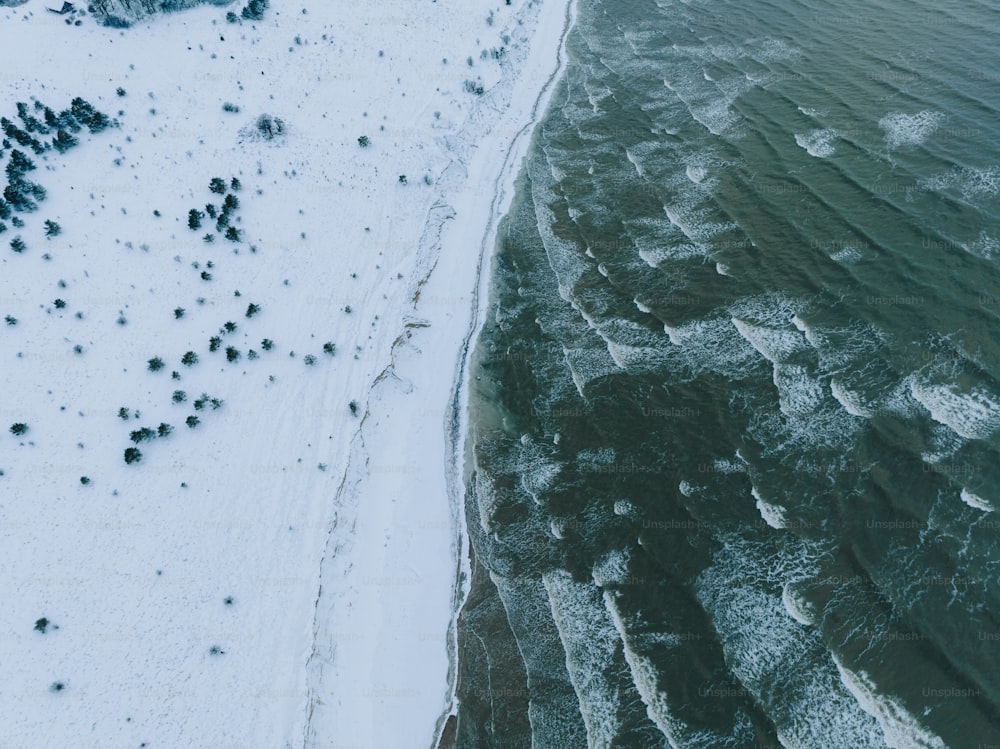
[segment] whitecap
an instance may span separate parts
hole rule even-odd
[[[795,582],[789,582],[784,585],[782,593],[782,601],[787,612],[794,620],[803,625],[811,625],[815,623],[816,614],[815,607],[801,596],[794,588]]]
[[[952,387],[921,382],[914,378],[910,383],[911,395],[926,408],[934,420],[949,427],[959,435],[968,439],[986,439],[1000,429],[1000,405],[992,395],[976,387],[964,393]]]
[[[884,734],[886,745],[894,749],[947,749],[946,744],[937,736],[921,725],[915,716],[908,712],[902,702],[896,697],[879,693],[876,683],[863,671],[853,672],[845,667],[833,652],[833,659],[844,685],[855,698],[862,709],[877,720]]]
[[[890,149],[906,145],[917,145],[923,142],[939,128],[945,118],[944,113],[926,110],[912,114],[900,112],[886,114],[878,123],[885,133],[885,139]]]
[[[827,158],[831,156],[835,153],[835,148],[834,143],[838,135],[835,129],[828,128],[823,129],[819,129],[803,134],[795,134],[794,137],[797,144],[812,156],[819,158]]]
[[[863,259],[863,255],[860,250],[851,246],[846,246],[829,255],[831,259],[842,264],[852,265],[858,263]]]
[[[985,231],[982,231],[978,238],[968,243],[963,243],[960,245],[964,250],[973,255],[985,259],[991,259],[1000,255],[1000,240],[994,237],[987,235]]]
[[[1000,196],[1000,168],[994,167],[986,168],[956,168],[948,172],[919,181],[919,185],[926,190],[939,190],[956,189],[965,199],[992,198]]]
[[[698,184],[702,182],[707,175],[707,171],[703,166],[690,165],[686,167],[686,174],[692,183]]]
[[[993,512],[996,508],[988,501],[964,488],[962,488],[960,495],[961,499],[968,505],[973,508],[985,512]]]
[[[757,508],[763,520],[771,527],[775,529],[784,529],[787,525],[787,520],[784,508],[769,503],[764,500],[759,493],[756,487],[751,487],[751,495],[755,498]]]
[[[861,396],[848,390],[835,379],[831,379],[830,384],[830,389],[833,396],[849,414],[859,417],[869,418],[873,415],[873,411],[865,404]]]

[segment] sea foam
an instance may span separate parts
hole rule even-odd
[[[940,112],[926,110],[913,114],[908,114],[901,112],[886,114],[879,122],[879,126],[884,130],[886,142],[890,148],[921,144],[937,130],[945,119],[945,115]]]

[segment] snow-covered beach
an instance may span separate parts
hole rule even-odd
[[[4,416],[0,456],[0,659],[6,669],[0,692],[6,746],[123,747],[421,747],[433,745],[451,705],[451,627],[463,590],[459,466],[463,415],[459,373],[480,311],[493,234],[560,61],[571,5],[564,0],[477,7],[455,2],[383,2],[361,9],[341,3],[272,4],[261,21],[226,22],[227,5],[158,16],[124,31],[99,27],[88,14],[77,27],[33,0],[0,12],[4,117],[16,119],[15,103],[38,99],[59,112],[78,96],[119,122],[64,153],[29,154],[47,198],[1,235],[0,314],[13,319],[0,329],[0,409]],[[232,195],[237,242],[214,230],[210,215],[193,231],[188,216]],[[143,459],[126,466],[131,431],[173,427],[138,445]],[[46,238],[43,220],[58,222],[60,233]],[[14,235],[24,238],[22,253],[7,249]],[[272,117],[268,134],[256,125],[265,112]]]

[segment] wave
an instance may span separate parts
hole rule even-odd
[[[995,511],[996,507],[990,502],[962,487],[960,494],[961,499],[970,507],[987,513]]]
[[[840,674],[842,683],[854,696],[860,706],[877,720],[885,737],[885,745],[894,749],[948,749],[944,741],[921,725],[914,715],[908,712],[899,700],[879,692],[877,687],[868,675],[861,671],[854,672],[846,668],[834,654],[833,659]]]
[[[804,134],[795,134],[794,137],[797,144],[812,156],[819,158],[827,158],[833,155],[836,150],[834,145],[838,135],[836,130],[829,128],[814,130]]]
[[[913,378],[910,383],[910,390],[913,397],[927,409],[934,420],[949,427],[957,434],[967,439],[986,439],[993,435],[1000,427],[1000,405],[995,396],[978,388],[963,392],[952,385],[941,385],[922,382],[917,378]]]

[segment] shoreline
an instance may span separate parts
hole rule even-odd
[[[488,312],[492,279],[492,261],[495,253],[499,223],[509,210],[516,188],[516,181],[534,138],[535,130],[548,107],[556,85],[563,75],[567,64],[566,44],[576,18],[576,0],[566,0],[564,21],[556,52],[556,66],[539,91],[531,110],[529,119],[513,139],[506,152],[500,174],[496,178],[489,220],[484,230],[476,270],[476,284],[470,324],[462,344],[451,396],[452,420],[446,433],[450,462],[447,468],[448,490],[457,521],[461,553],[455,587],[456,601],[449,630],[449,649],[451,694],[447,712],[440,719],[435,745],[437,749],[451,749],[454,743],[447,743],[444,734],[450,727],[457,726],[459,700],[457,695],[460,651],[458,622],[471,591],[472,580],[473,552],[466,522],[465,494],[466,490],[468,440],[470,436],[469,389],[471,373],[470,360]]]

